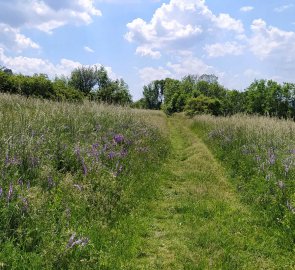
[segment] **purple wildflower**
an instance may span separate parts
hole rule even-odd
[[[0,199],[2,196],[3,192],[3,188],[1,186],[0,188]]]
[[[124,136],[121,134],[116,134],[113,138],[113,139],[116,144],[120,144],[124,142]]]
[[[109,160],[110,159],[113,159],[116,155],[116,153],[112,152],[111,151],[108,155]]]

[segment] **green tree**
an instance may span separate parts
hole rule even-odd
[[[87,95],[92,91],[94,87],[98,82],[98,70],[96,66],[94,67],[90,67],[82,66],[74,69],[71,73],[69,84],[76,89]]]
[[[207,97],[203,95],[197,96],[199,97],[189,99],[186,104],[185,109],[186,114],[192,116],[198,114],[209,114],[218,115],[221,113],[220,109],[221,105],[220,101],[218,99],[214,98]]]
[[[143,87],[143,95],[145,100],[146,106],[149,109],[155,109],[157,110],[161,108],[161,105],[163,101],[164,90],[164,86],[165,82],[162,80],[156,80]]]

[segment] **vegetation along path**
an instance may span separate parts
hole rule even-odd
[[[142,235],[140,252],[134,263],[133,269],[295,269],[291,254],[284,251],[284,247],[279,247],[275,236],[263,226],[260,217],[239,201],[238,195],[226,176],[225,172],[201,140],[189,129],[189,121],[179,116],[168,120],[168,125],[173,151],[171,157],[164,165],[159,177],[163,183],[161,193],[146,212],[147,232]]]

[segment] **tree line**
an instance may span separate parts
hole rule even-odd
[[[295,119],[295,83],[285,83],[281,84],[272,80],[256,80],[247,88],[243,91],[231,90],[226,88],[218,83],[218,77],[211,74],[205,74],[200,76],[194,75],[188,75],[179,80],[168,78],[161,80],[156,80],[143,87],[143,98],[135,103],[134,107],[158,110],[161,109],[169,115],[178,112],[184,112],[188,115],[192,115],[206,113],[218,116],[219,115],[225,116],[240,113],[256,114],[265,115],[283,118],[291,118]]]
[[[126,105],[132,103],[132,98],[129,92],[128,86],[123,79],[113,80],[109,77],[105,67],[95,67],[82,66],[74,69],[69,77],[61,76],[57,76],[52,80],[45,74],[35,74],[32,76],[28,76],[20,74],[14,74],[12,70],[5,67],[0,67],[0,92],[5,93],[16,94],[54,100],[61,101],[81,101],[85,98],[92,100],[114,104]]]

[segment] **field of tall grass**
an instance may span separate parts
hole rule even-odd
[[[291,121],[282,120],[264,117],[239,115],[225,118],[201,115],[193,118],[192,128],[198,133],[223,164],[227,167],[231,177],[243,201],[252,206],[262,215],[266,226],[274,229],[274,233],[278,234],[278,238],[282,245],[294,250],[295,232],[295,123]]]
[[[138,217],[140,211],[144,211],[145,202],[153,198],[159,184],[153,175],[167,155],[168,149],[168,142],[158,128],[147,123],[147,115],[142,112],[122,108],[99,105],[88,102],[80,104],[57,103],[6,95],[0,95],[0,230],[0,269],[122,269],[128,267],[129,260],[136,252],[137,242],[142,226]]]

